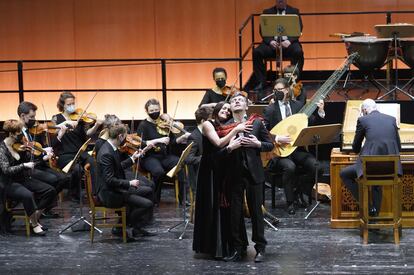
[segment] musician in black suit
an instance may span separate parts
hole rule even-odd
[[[211,108],[207,107],[200,107],[196,110],[195,115],[197,126],[191,133],[187,140],[187,144],[194,143],[185,161],[188,167],[189,179],[192,190],[195,191],[196,189],[196,183],[198,172],[199,165],[201,160],[201,157],[203,152],[202,131],[201,133],[202,127],[202,123],[208,120],[211,114]]]
[[[298,194],[300,195],[303,193],[307,195],[309,199],[309,203],[311,203],[311,192],[314,181],[310,180],[306,182],[299,182],[297,187],[295,184],[295,174],[296,166],[299,165],[303,167],[310,179],[313,179],[315,174],[315,166],[316,160],[314,156],[303,148],[299,147],[292,154],[287,157],[276,157],[271,160],[268,166],[268,169],[276,173],[282,173],[282,181],[284,185],[284,189],[287,205],[287,212],[294,216],[295,212],[294,202]],[[270,130],[281,121],[290,115],[298,113],[303,106],[302,102],[293,99],[293,94],[289,87],[286,79],[281,78],[276,80],[274,87],[276,93],[283,93],[283,99],[277,101],[271,104],[264,109],[264,119],[267,130]],[[309,124],[316,122],[317,118],[325,118],[324,105],[322,101],[318,103],[318,108],[317,115],[312,115],[309,119]],[[281,135],[279,136],[275,136],[275,143],[281,145],[286,144],[292,141],[290,137]],[[307,207],[307,203],[301,198],[300,206]]]
[[[256,253],[255,262],[261,262],[264,258],[265,249],[267,242],[264,235],[264,224],[262,208],[263,198],[263,186],[265,179],[263,166],[260,155],[261,151],[271,151],[274,147],[269,133],[264,126],[261,118],[257,118],[252,121],[253,126],[251,132],[247,133],[241,133],[238,137],[233,139],[225,149],[228,155],[228,170],[231,189],[231,242],[235,253],[226,258],[227,261],[236,261],[240,260],[247,244],[243,237],[246,233],[244,224],[243,205],[244,192],[246,189],[247,202],[252,222],[252,240],[255,244]],[[247,99],[240,93],[236,93],[230,100],[230,104],[233,117],[227,123],[242,123],[246,121]]]
[[[361,106],[361,111],[363,116],[358,118],[356,128],[355,135],[352,147],[354,152],[360,154],[360,156],[367,155],[400,155],[401,144],[395,117],[378,112],[375,101],[371,99],[365,99]],[[362,168],[362,163],[360,158],[358,158],[357,162],[353,165],[346,167],[340,172],[340,176],[345,185],[351,192],[354,198],[358,201],[358,186],[356,182],[357,178],[361,177],[363,173]],[[373,202],[371,207],[370,205],[370,215],[377,216],[380,210],[382,194],[381,187],[375,185],[372,189],[372,196]],[[402,170],[401,163],[399,163],[399,175],[402,175]],[[362,147],[362,143],[365,138],[365,144]]]
[[[140,153],[136,152],[132,157],[121,162],[118,147],[124,143],[127,135],[127,129],[125,125],[121,124],[116,124],[109,129],[109,138],[101,147],[97,156],[97,160],[98,180],[100,181],[98,193],[99,198],[106,207],[115,208],[127,206],[128,210],[127,217],[127,221],[133,228],[133,236],[141,235],[148,236],[154,234],[145,231],[142,227],[148,223],[149,219],[152,215],[153,205],[152,201],[144,197],[137,194],[136,189],[140,184],[139,180],[126,180],[124,172],[125,168],[130,166],[139,159]],[[140,191],[142,195],[143,188],[146,188],[148,193],[153,193],[151,188],[142,186]]]
[[[276,37],[263,37],[263,41],[259,46],[253,50],[253,69],[255,77],[259,84],[256,86],[255,90],[259,91],[264,88],[266,81],[266,71],[264,59],[273,57],[276,58],[276,48],[279,46]],[[282,37],[281,40],[282,40],[281,44],[283,48],[283,56],[291,59],[291,63],[295,65],[297,64],[301,75],[304,64],[304,55],[302,47],[297,37]],[[283,14],[299,15],[300,31],[302,32],[303,27],[301,18],[299,14],[299,10],[286,4],[288,0],[276,0],[276,6],[263,10],[263,14],[276,14],[285,15]]]

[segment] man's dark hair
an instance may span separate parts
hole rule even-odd
[[[216,67],[213,71],[212,75],[214,79],[216,73],[223,72],[225,75],[227,79],[227,73],[225,69],[221,67]]]
[[[284,78],[279,78],[275,80],[273,87],[277,85],[278,84],[283,84],[284,86],[284,88],[288,88],[289,86],[288,80]]]
[[[121,123],[117,123],[109,127],[109,136],[111,139],[115,139],[116,138],[121,134],[126,134],[128,130],[127,126]]]
[[[197,124],[201,124],[202,120],[206,121],[207,120],[208,120],[212,112],[212,109],[208,107],[203,106],[203,107],[198,108],[195,113],[195,117],[196,121]]]
[[[32,103],[27,101],[24,101],[20,103],[17,109],[17,113],[20,118],[21,113],[22,114],[29,114],[31,110],[32,111],[37,111],[37,107],[36,105]]]
[[[299,76],[299,68],[296,66],[290,65],[288,66],[283,69],[283,73],[285,74],[286,73],[290,73],[296,75],[298,78]]]

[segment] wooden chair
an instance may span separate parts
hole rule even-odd
[[[12,218],[16,219],[20,219],[24,221],[25,225],[26,235],[28,237],[30,237],[30,221],[28,216],[23,208],[12,207],[11,205],[12,205],[11,201],[7,200],[5,205],[7,213],[8,212],[11,214]]]
[[[86,183],[85,187],[89,203],[91,215],[91,220],[90,235],[91,243],[93,243],[94,237],[94,230],[95,226],[106,228],[118,227],[122,227],[123,242],[126,243],[127,239],[126,228],[127,230],[126,221],[126,207],[116,208],[108,208],[103,206],[100,202],[98,198],[92,194],[92,184],[90,170],[90,165],[86,164],[84,168],[85,172]],[[118,222],[119,218],[119,214],[113,215],[108,215],[107,212],[120,212],[121,214],[122,223]],[[107,223],[106,220],[115,220],[116,222],[111,223]],[[102,213],[103,217],[97,217],[97,213]],[[96,221],[103,221],[103,223],[96,223]]]
[[[364,244],[368,244],[368,229],[393,228],[394,238],[395,244],[399,244],[402,231],[401,216],[401,206],[400,199],[401,195],[400,184],[400,180],[398,176],[398,171],[399,155],[388,155],[386,156],[361,156],[362,163],[363,175],[358,181],[359,187],[360,229]],[[385,185],[391,187],[392,194],[391,198],[392,210],[390,215],[380,215],[377,217],[369,217],[369,189],[373,186],[380,186],[382,189]]]

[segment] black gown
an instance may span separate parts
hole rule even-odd
[[[229,186],[225,184],[226,171],[224,166],[225,160],[218,147],[214,146],[207,137],[203,136],[203,154],[201,159],[197,182],[196,203],[193,242],[193,250],[197,253],[204,253],[216,258],[221,258],[229,255],[230,243],[230,195]]]

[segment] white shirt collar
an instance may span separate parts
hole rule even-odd
[[[114,144],[113,145],[109,139],[106,141],[110,144],[114,151],[118,150],[117,149],[117,148]]]

